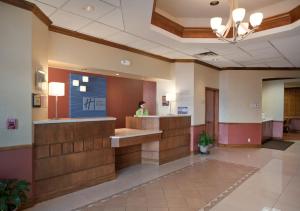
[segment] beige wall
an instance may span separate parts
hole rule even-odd
[[[189,63],[175,63],[173,66],[175,84],[176,88],[177,95],[176,106],[185,106],[189,107],[189,112],[192,116],[192,125],[205,124],[205,87],[215,88],[219,88],[219,71],[214,70],[205,66],[199,64]]]
[[[194,124],[197,125],[201,124],[205,124],[205,89],[206,87],[218,89],[219,87],[219,71],[215,70],[199,64],[195,64],[195,75],[194,82],[195,80],[194,91],[195,96],[194,107],[194,112],[195,120]]]
[[[220,122],[227,122],[250,123],[256,123],[262,121],[261,115],[262,111],[262,79],[273,78],[300,77],[300,71],[272,71],[250,70],[227,70],[225,71],[221,71],[219,76],[220,78]],[[258,108],[253,107],[257,103]]]
[[[263,82],[262,91],[262,111],[267,119],[271,119],[277,121],[283,121],[284,119],[284,81],[278,80],[280,81],[275,80],[277,81],[267,81]]]
[[[91,42],[52,32],[50,32],[49,51],[49,60],[52,62],[60,62],[77,65],[86,68],[115,71],[142,76],[155,78],[166,79],[170,79],[171,75],[170,70],[171,64],[167,62],[134,53]],[[124,66],[119,63],[123,59],[127,59],[131,61],[131,66]]]
[[[0,26],[1,30],[0,43],[0,73],[1,71],[0,81],[0,147],[17,145],[32,144],[32,121],[31,98],[31,92],[32,82],[31,78],[32,62],[32,16],[31,12],[0,2]],[[6,122],[7,118],[18,118],[18,130],[6,130]]]
[[[43,90],[40,90],[36,89],[35,82],[35,73],[37,69],[41,69],[46,73],[48,73],[48,36],[49,34],[48,27],[35,16],[33,14],[32,19],[32,89],[34,93],[38,93],[46,97],[48,93],[48,89],[47,91],[48,86],[44,87],[47,89]],[[33,108],[32,112],[32,116],[33,120],[47,119],[48,117],[48,106],[47,99],[44,104],[41,108]],[[48,98],[43,98],[46,99]]]

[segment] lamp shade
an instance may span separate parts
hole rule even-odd
[[[176,94],[174,93],[167,93],[166,96],[166,100],[169,101],[175,101],[176,99]]]
[[[244,8],[237,8],[233,10],[232,13],[232,17],[235,23],[242,22],[245,16],[245,12],[246,12]]]
[[[220,25],[218,29],[217,30],[217,34],[218,32],[217,36],[222,35],[223,36],[226,30],[226,26],[224,25]]]
[[[247,33],[249,30],[249,23],[248,22],[244,22],[240,24],[238,28],[238,33],[239,35],[243,35]]]
[[[250,17],[250,23],[253,27],[257,27],[258,26],[262,23],[263,17],[263,13],[257,12],[258,13],[253,13]]]
[[[56,82],[50,82],[49,85],[49,96],[64,96],[65,94],[65,85],[64,83]]]
[[[215,18],[211,18],[210,23],[211,27],[214,31],[218,30],[218,29],[222,23],[222,18],[220,17],[213,17]]]

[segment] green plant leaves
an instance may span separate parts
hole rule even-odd
[[[8,211],[12,210],[21,206],[21,204],[26,202],[27,198],[27,194],[26,194],[29,190],[29,185],[30,185],[27,181],[23,180],[9,179],[0,179],[0,211]]]

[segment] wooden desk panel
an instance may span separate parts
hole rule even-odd
[[[76,122],[66,123],[44,124],[34,124],[34,196],[37,201],[45,200],[93,185],[114,179],[116,177],[115,166],[115,152],[110,143],[110,136],[114,135],[115,121],[97,121],[93,122]]]
[[[126,127],[136,129],[156,129],[162,131],[162,139],[156,147],[152,145],[147,148],[143,149],[149,154],[153,153],[153,160],[160,164],[160,165],[168,162],[190,155],[190,134],[191,116],[170,116],[158,117],[153,117],[126,117]]]

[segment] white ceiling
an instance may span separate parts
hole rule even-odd
[[[191,42],[181,38],[177,38],[165,32],[162,33],[150,24],[152,12],[153,0],[27,0],[37,5],[52,21],[54,25],[72,30],[125,45],[169,58],[174,59],[198,59],[193,55],[207,51],[212,51],[217,52],[218,56],[206,58],[201,58],[201,60],[213,65],[220,67],[300,67],[300,50],[299,46],[300,40],[300,24],[296,23],[295,27],[279,30],[274,34],[262,32],[257,33],[257,38],[250,39],[242,42],[237,45],[222,43],[215,39],[198,39]],[[91,12],[86,12],[83,8],[88,5],[92,5],[95,9]],[[263,0],[261,4],[268,2],[270,0]],[[300,0],[296,0],[300,3]]]

